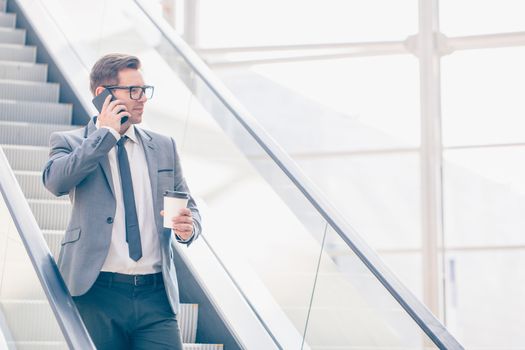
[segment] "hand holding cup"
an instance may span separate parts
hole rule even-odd
[[[173,229],[175,233],[180,239],[185,240],[189,239],[193,232],[193,220],[191,211],[186,207],[188,202],[189,196],[187,192],[169,191],[164,192],[164,209],[160,214],[164,217],[163,224],[164,227]]]

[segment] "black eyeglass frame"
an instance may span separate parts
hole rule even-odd
[[[109,90],[118,89],[125,90],[129,90],[129,93],[130,99],[135,100],[140,100],[146,93],[146,89],[151,89],[151,96],[146,98],[149,99],[153,98],[154,92],[154,86],[149,85],[139,86],[128,86],[108,85],[103,85],[103,87]],[[134,89],[135,88],[140,88],[141,90],[140,96],[137,98],[133,98],[132,95],[132,89]]]

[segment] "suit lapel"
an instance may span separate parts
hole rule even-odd
[[[107,181],[113,195],[113,197],[115,197],[115,193],[113,185],[113,181],[108,157],[107,155],[99,162],[100,164]]]
[[[157,192],[158,180],[157,176],[158,168],[158,159],[156,153],[157,148],[151,137],[147,133],[141,129],[136,127],[135,129],[136,133],[141,140],[146,158],[151,186],[151,190],[153,199],[154,209],[157,210]],[[159,213],[155,213],[156,217]]]
[[[103,157],[103,158],[99,163],[102,169],[109,187],[112,193],[113,197],[115,197],[115,194],[111,172],[108,155],[107,157],[107,155]],[[96,117],[91,119],[89,123],[87,124],[84,135],[84,138],[86,138],[92,133],[97,130],[97,129],[95,125]]]

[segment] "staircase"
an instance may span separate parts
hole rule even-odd
[[[36,47],[25,45],[26,34],[25,29],[16,29],[16,14],[6,12],[6,0],[0,0],[0,145],[5,153],[25,195],[53,255],[57,259],[63,234],[67,224],[71,207],[67,196],[56,198],[42,186],[41,173],[48,156],[48,142],[50,134],[55,131],[69,130],[79,127],[71,125],[72,117],[72,105],[59,102],[60,84],[47,82],[47,64],[36,63]],[[68,349],[66,344],[36,277],[32,270],[21,244],[17,246],[10,245],[9,249],[18,249],[21,257],[13,264],[4,266],[1,287],[0,306],[13,339],[15,348],[20,350],[53,349]],[[196,344],[198,304],[181,304],[179,320],[185,350],[215,350],[224,348],[219,344]]]

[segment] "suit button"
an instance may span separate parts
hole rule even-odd
[[[113,222],[113,218],[112,217],[108,217],[106,220],[106,221],[108,224],[112,224]]]

